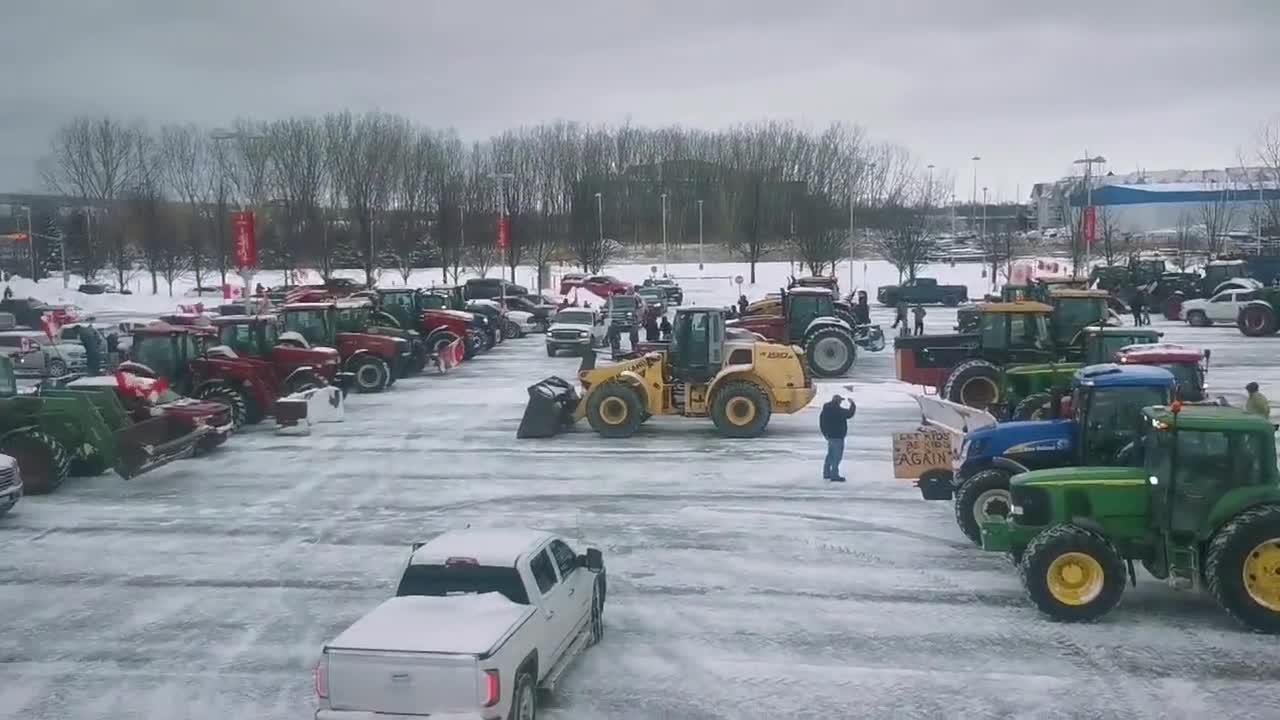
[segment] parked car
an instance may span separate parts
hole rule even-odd
[[[44,377],[58,377],[75,372],[84,372],[87,366],[85,348],[77,342],[53,342],[44,332],[31,330],[19,330],[15,331],[0,332],[0,351],[11,356],[14,362],[16,375],[38,375]]]
[[[533,317],[533,321],[539,332],[544,331],[550,323],[550,319],[557,309],[559,304],[548,301],[539,295],[525,295],[523,296],[511,296],[496,299],[499,305],[510,311],[521,311],[530,313]]]
[[[19,326],[37,330],[42,328],[42,320],[43,314],[54,310],[55,308],[35,298],[28,298],[22,299],[13,298],[5,300],[0,300],[0,311],[12,314]]]
[[[582,273],[566,273],[561,277],[560,290],[559,295],[568,295],[575,289],[583,286],[583,282],[587,276]]]
[[[18,464],[16,459],[7,455],[0,454],[0,516],[4,515],[16,505],[23,493],[23,486]]]
[[[552,320],[545,337],[547,356],[554,357],[559,351],[568,350],[578,354],[585,354],[588,349],[605,346],[607,329],[602,315],[591,309],[570,307],[558,311]]]
[[[465,297],[469,299],[495,299],[504,295],[509,296],[522,296],[528,294],[528,289],[524,287],[502,279],[490,278],[474,278],[466,281],[464,285]]]
[[[587,276],[582,282],[581,287],[602,298],[606,298],[616,294],[634,294],[634,286],[613,276],[605,275]]]
[[[948,306],[956,306],[968,300],[967,285],[939,285],[934,278],[915,278],[906,281],[900,285],[879,287],[877,291],[877,299],[884,306],[894,306],[901,302],[912,304],[940,304]]]
[[[547,533],[529,530],[464,529],[447,532],[422,545],[415,544],[394,597],[382,603],[326,644],[314,673],[318,701],[317,720],[363,720],[376,717],[441,716],[526,719],[535,717],[539,690],[553,691],[558,680],[582,649],[603,639],[607,581],[602,555],[595,548],[578,555],[564,539]]]
[[[665,300],[664,305],[673,305],[678,306],[682,304],[684,298],[682,289],[673,278],[663,278],[648,278],[644,280],[640,289],[642,291],[647,288],[656,288],[662,293]]]
[[[522,310],[509,309],[497,300],[473,300],[468,302],[467,307],[469,311],[479,311],[479,306],[483,305],[498,312],[504,323],[504,336],[509,337],[522,338],[527,334],[539,331],[539,326],[536,322],[532,313]]]
[[[190,289],[184,292],[184,297],[205,297],[209,296],[216,297],[223,297],[223,289],[219,287],[198,286]]]
[[[666,314],[667,308],[667,293],[661,288],[654,286],[646,286],[638,288],[637,293],[646,305],[659,307],[662,313]]]
[[[1255,294],[1254,289],[1229,288],[1219,292],[1212,297],[1186,300],[1182,304],[1182,316],[1189,325],[1200,327],[1209,326],[1216,323],[1235,324],[1240,310]]]

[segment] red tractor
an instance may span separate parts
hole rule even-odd
[[[1186,402],[1206,402],[1208,385],[1206,379],[1210,354],[1208,349],[1203,350],[1170,343],[1152,343],[1126,346],[1115,353],[1115,361],[1121,364],[1157,366],[1165,369],[1172,373],[1177,381],[1179,398]]]
[[[853,365],[856,357],[856,342],[853,328],[836,314],[833,295],[829,289],[818,287],[796,287],[781,293],[779,304],[766,313],[747,315],[730,322],[726,326],[755,332],[774,342],[795,345],[803,348],[806,363],[814,376],[825,378],[844,376]]]
[[[350,373],[340,372],[341,359],[337,350],[330,347],[312,346],[298,333],[285,331],[279,318],[274,315],[226,315],[214,319],[213,324],[218,332],[217,344],[231,348],[237,355],[265,360],[274,365],[277,376],[282,378],[281,385],[288,394],[327,384],[345,388],[353,379]]]
[[[412,344],[403,338],[360,332],[338,332],[339,301],[324,302],[288,304],[279,310],[287,330],[298,334],[311,346],[323,346],[337,348],[345,371],[353,374],[352,384],[358,393],[381,392],[407,373],[412,364]]]
[[[231,407],[235,425],[258,423],[266,416],[273,416],[281,426],[293,426],[306,417],[306,405],[293,403],[286,405],[277,402],[291,390],[285,387],[273,364],[263,360],[239,356],[224,346],[214,346],[206,349],[190,329],[157,322],[134,332],[132,362],[121,364],[121,370],[146,377],[164,378],[170,387],[181,395],[224,403]]]
[[[458,338],[463,339],[466,359],[472,358],[487,345],[487,335],[483,332],[480,319],[472,313],[451,309],[447,298],[411,288],[379,288],[377,292],[377,303],[380,313],[395,320],[401,328],[415,330],[421,334],[429,354],[438,355]]]

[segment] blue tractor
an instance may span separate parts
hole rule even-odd
[[[953,407],[968,419],[968,424],[955,425],[933,419],[927,406],[955,406],[937,399],[920,399],[926,423],[964,434],[953,472],[935,470],[924,474],[917,484],[926,500],[954,499],[957,524],[973,543],[981,545],[981,523],[1009,514],[1009,479],[1018,473],[1047,468],[1128,464],[1144,406],[1168,405],[1176,395],[1177,381],[1173,374],[1161,367],[1107,364],[1082,367],[1073,377],[1070,398],[1063,401],[1058,419],[996,423],[980,420],[975,422],[972,408]]]

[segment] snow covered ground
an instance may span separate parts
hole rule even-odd
[[[392,593],[411,543],[451,527],[523,524],[559,531],[603,548],[610,576],[606,640],[580,657],[542,715],[550,720],[753,718],[1275,718],[1280,696],[1275,680],[1276,638],[1243,633],[1205,597],[1175,592],[1147,577],[1103,623],[1081,626],[1047,623],[1026,600],[1013,571],[1001,557],[971,548],[955,526],[950,503],[924,502],[914,488],[891,478],[888,432],[914,428],[916,413],[908,388],[892,380],[892,352],[860,355],[853,379],[824,385],[813,407],[795,416],[776,416],[761,441],[724,441],[702,421],[655,418],[629,441],[605,441],[583,426],[549,441],[515,441],[527,385],[549,374],[572,376],[577,360],[545,357],[540,336],[508,342],[449,374],[400,381],[387,395],[350,397],[346,422],[298,439],[253,430],[234,437],[211,458],[181,461],[126,483],[115,476],[73,479],[53,496],[25,499],[0,525],[0,718],[35,720],[309,718],[314,706],[310,671],[321,644]],[[1238,402],[1248,379],[1280,398],[1279,339],[1245,339],[1233,328],[1195,329],[1157,322],[1167,339],[1212,347],[1211,388]],[[823,484],[816,404],[848,385],[859,404],[844,463],[847,485]],[[693,302],[730,302],[737,291],[726,279],[685,282]],[[926,324],[931,332],[949,331],[955,312],[930,308]],[[888,312],[876,307],[874,318],[888,327]]]

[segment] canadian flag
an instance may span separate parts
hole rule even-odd
[[[163,378],[153,379],[117,370],[115,374],[118,389],[123,394],[148,404],[153,404],[159,401],[161,397],[168,388],[167,382]]]
[[[58,309],[44,313],[41,318],[42,329],[51,340],[58,336],[62,328],[67,323],[75,320],[66,310],[60,308]]]

